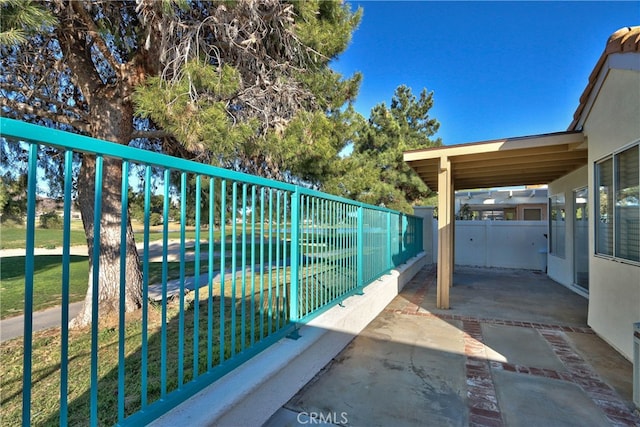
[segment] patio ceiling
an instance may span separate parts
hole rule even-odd
[[[449,289],[452,285],[454,260],[455,199],[453,190],[500,187],[516,185],[526,185],[547,184],[580,167],[587,164],[588,154],[586,141],[582,132],[569,131],[557,133],[522,137],[460,145],[410,151],[404,153],[404,159],[431,189],[438,192],[438,249],[437,272],[437,308],[449,309]]]
[[[447,159],[450,166],[451,180],[454,190],[499,187],[517,185],[529,185],[546,184],[586,164],[588,153],[583,133],[571,131],[548,134],[521,137],[409,151],[404,153],[404,160],[432,190],[438,191],[438,175],[441,170],[441,160]]]

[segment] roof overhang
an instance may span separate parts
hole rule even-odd
[[[454,190],[500,187],[516,185],[530,185],[547,184],[587,164],[588,153],[586,141],[582,132],[569,131],[557,133],[520,137],[409,151],[404,153],[404,160],[432,190],[438,191],[438,176],[441,166],[441,159],[448,159],[451,165],[451,176]]]
[[[597,95],[609,68],[614,67],[619,67],[625,69],[633,69],[638,70],[638,65],[640,62],[637,57],[640,53],[640,26],[623,27],[611,35],[607,42],[605,49],[589,77],[589,81],[580,98],[578,106],[573,116],[573,120],[569,126],[568,130],[572,130],[581,129],[583,123],[587,116],[594,99]],[[625,60],[620,60],[620,55],[624,56]],[[636,55],[634,59],[632,55]]]

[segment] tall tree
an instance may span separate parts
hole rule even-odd
[[[194,2],[183,0],[91,1],[52,0],[48,1],[5,0],[1,3],[3,17],[0,38],[0,105],[3,115],[83,133],[120,144],[128,144],[135,138],[158,137],[165,152],[187,158],[236,166],[268,176],[283,177],[295,170],[295,164],[282,166],[284,160],[293,158],[290,145],[281,151],[275,150],[295,121],[313,122],[319,113],[332,112],[339,115],[338,106],[356,94],[359,77],[344,81],[328,68],[329,61],[345,48],[360,16],[343,3],[318,1],[288,3],[274,0],[218,1]],[[101,228],[99,298],[101,312],[117,310],[119,297],[120,193],[121,169],[118,161],[105,159]],[[95,157],[84,155],[79,173],[78,200],[90,253],[93,249],[93,185],[96,167]],[[127,312],[140,307],[142,278],[131,223],[127,225],[127,281],[125,303]],[[73,325],[87,325],[91,319],[91,285],[84,306]],[[170,100],[170,107],[157,105],[159,100]],[[135,110],[146,120],[136,120]],[[91,259],[90,276],[94,273]]]
[[[240,2],[232,8],[228,5],[217,7],[215,20],[201,22],[216,37],[183,67],[179,73],[165,73],[161,76],[151,78],[135,93],[134,100],[140,115],[149,118],[183,142],[188,149],[226,167],[280,180],[297,179],[317,181],[323,174],[307,172],[312,162],[316,171],[323,171],[331,159],[335,159],[346,142],[343,138],[326,138],[345,119],[341,107],[356,96],[360,80],[359,73],[346,80],[329,68],[329,62],[345,49],[360,18],[340,2],[316,1],[295,1],[290,4],[273,2],[261,2],[258,7],[252,2]]]
[[[428,114],[433,104],[433,93],[423,89],[418,98],[414,95],[409,87],[401,85],[395,91],[389,108],[383,103],[374,106],[367,122],[362,121],[353,139],[353,152],[342,161],[343,176],[338,176],[324,184],[325,190],[357,200],[406,212],[412,212],[412,204],[430,195],[431,192],[420,178],[403,162],[403,153],[408,150],[432,147],[441,145],[440,138],[432,139],[439,127],[439,122]]]

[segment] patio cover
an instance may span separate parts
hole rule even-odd
[[[437,307],[445,309],[449,309],[449,289],[452,284],[454,257],[454,190],[502,187],[506,186],[547,184],[586,164],[588,156],[587,144],[582,132],[569,131],[556,133],[521,137],[409,151],[404,153],[404,160],[431,189],[438,192],[438,249],[437,272]]]

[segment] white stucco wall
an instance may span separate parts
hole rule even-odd
[[[640,139],[640,58],[640,54],[618,54],[609,56],[610,66],[632,69],[611,69],[606,77],[598,94],[594,97],[592,106],[583,126],[583,131],[588,139],[589,149],[589,179],[590,199],[594,197],[594,163],[600,159],[625,146]],[[592,199],[589,206],[590,293],[588,322],[595,332],[629,359],[632,359],[632,345],[633,323],[640,321],[640,265],[622,262],[595,255],[594,244],[594,221],[596,217]]]
[[[574,235],[574,208],[573,191],[587,186],[588,180],[588,166],[585,166],[549,184],[549,189],[548,193],[550,196],[559,195],[564,195],[565,201],[565,224],[564,235],[554,237],[564,239],[565,252],[563,258],[553,253],[548,254],[548,276],[555,281],[568,287],[572,287],[574,280],[574,247],[573,243]]]

